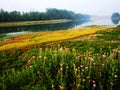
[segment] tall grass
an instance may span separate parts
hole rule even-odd
[[[115,40],[113,41],[118,40],[120,40],[120,29],[116,29],[118,30],[113,29],[112,31],[98,31],[97,34],[99,34],[97,37],[104,40],[110,41],[111,40]]]
[[[4,70],[2,70],[1,81],[2,81],[0,85],[1,89],[5,89],[10,90],[17,89],[30,90],[28,89],[39,90],[66,90],[64,89],[71,90],[100,90],[114,90],[120,88],[119,84],[120,80],[120,72],[119,74],[120,66],[120,48],[118,47],[118,43],[108,43],[96,41],[70,41],[68,42],[62,42],[58,44],[53,44],[46,47],[33,49],[27,52],[25,52],[19,56],[19,49],[18,52],[18,59],[17,57],[13,59],[13,61],[10,59],[9,61],[1,62],[3,65]],[[0,59],[5,61],[5,58]]]
[[[69,41],[59,42],[48,45],[44,43],[39,45],[34,48],[31,47],[31,49],[27,51],[24,49],[25,50],[19,49],[13,49],[5,51],[0,51],[0,90],[119,90],[120,86],[119,84],[120,82],[120,43],[119,41],[113,42],[106,42],[106,40],[102,40],[98,38],[97,40],[89,41],[88,40],[84,41]],[[102,33],[101,33],[101,35],[107,35]],[[113,34],[110,34],[111,38]]]

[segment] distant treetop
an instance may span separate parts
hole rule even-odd
[[[111,19],[114,24],[118,24],[120,20],[120,14],[117,12],[116,12],[112,14]]]

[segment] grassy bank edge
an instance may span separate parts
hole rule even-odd
[[[70,22],[72,20],[66,19],[60,19],[56,20],[50,20],[36,21],[27,21],[13,22],[0,22],[0,27],[7,27],[20,26],[34,25],[45,24],[52,24],[61,23]]]
[[[1,44],[0,48],[0,52],[2,50],[6,50],[14,48],[20,48],[33,45],[44,43],[58,41],[68,40],[80,37],[86,35],[94,34],[95,33],[100,30],[107,30],[108,28],[109,27],[95,26],[93,27],[82,28],[67,30],[63,30],[51,32],[42,32],[35,34],[29,34],[27,35],[29,36],[25,35],[19,37],[27,37],[24,39],[18,38],[14,40],[9,42],[4,44]]]

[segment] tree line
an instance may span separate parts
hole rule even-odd
[[[64,19],[79,20],[89,20],[90,16],[88,15],[81,14],[77,14],[72,11],[65,10],[52,8],[50,8],[45,11],[47,12],[42,12],[34,11],[26,12],[12,11],[11,12],[5,11],[2,9],[0,11],[0,22],[4,22],[15,21],[30,21],[37,20],[35,21],[40,20],[47,20],[60,19]]]

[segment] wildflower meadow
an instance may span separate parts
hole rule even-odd
[[[120,86],[120,44],[118,37],[119,38],[119,34],[117,34],[118,38],[112,40],[112,35],[114,35],[110,32],[106,32],[108,36],[108,33],[110,38],[111,39],[107,40],[103,37],[104,35],[105,37],[106,33],[101,32],[97,32],[99,33],[99,35],[96,40],[76,40],[64,41],[60,41],[56,43],[52,43],[48,45],[44,43],[36,47],[26,51],[19,49],[14,49],[7,51],[1,51],[0,56],[0,87],[1,90],[119,90]],[[118,30],[115,32],[120,33]]]

